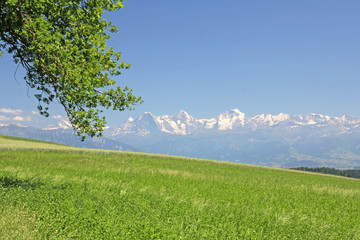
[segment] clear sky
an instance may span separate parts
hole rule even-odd
[[[292,114],[307,114],[312,112],[335,116],[346,115],[360,117],[360,1],[354,0],[334,1],[330,0],[274,1],[263,0],[251,1],[228,0],[222,1],[206,0],[197,0],[170,1],[126,0],[122,10],[105,15],[120,29],[108,42],[118,51],[122,52],[123,60],[132,65],[131,69],[124,71],[122,75],[116,78],[120,86],[126,85],[133,89],[135,95],[143,98],[144,102],[131,112],[105,111],[109,125],[118,126],[130,116],[137,117],[147,110],[157,115],[174,114],[182,109],[197,118],[210,118],[235,107],[250,116],[264,113],[279,114],[280,112]],[[12,61],[10,56],[4,56],[0,61],[1,84],[0,93],[0,123],[11,122],[18,120],[29,120],[23,125],[34,125],[41,126],[57,120],[51,118],[65,115],[59,104],[52,104],[51,117],[47,121],[32,113],[38,104],[33,96],[34,92],[27,89],[23,79],[24,71],[19,67],[15,79],[16,66]],[[10,113],[10,110],[21,110],[21,112]]]

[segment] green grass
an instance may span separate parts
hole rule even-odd
[[[0,136],[0,150],[16,150],[23,149],[32,150],[30,149],[37,150],[74,150],[78,148],[59,144],[50,142],[48,142],[37,140],[7,136]]]
[[[108,151],[89,151],[46,143],[4,138],[0,139],[0,192],[0,239],[360,239],[360,181],[324,175],[230,163],[155,155]]]

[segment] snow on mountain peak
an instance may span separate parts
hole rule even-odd
[[[187,121],[192,119],[192,118],[186,111],[182,110],[180,110],[178,114],[172,116],[180,120],[184,120]]]
[[[284,122],[289,121],[291,117],[289,114],[279,113],[278,115],[266,114],[262,114],[254,116],[251,120],[256,127],[259,124],[264,125],[273,126],[280,123],[280,122]]]
[[[235,113],[241,115],[246,115],[238,109],[232,109],[231,108],[230,113]]]
[[[274,117],[280,121],[284,121],[289,119],[290,117],[290,115],[288,114],[281,113],[276,116]]]
[[[58,122],[59,123],[53,124],[47,127],[42,129],[43,130],[54,130],[61,129],[65,130],[68,129],[72,129],[72,124],[68,121],[63,119]]]
[[[143,115],[138,118],[138,120],[147,121],[154,121],[156,118],[156,116],[150,112],[145,112]]]
[[[145,112],[142,116],[139,117],[141,118],[143,118],[146,117],[144,118],[148,117],[152,118],[156,117],[153,113],[149,112]]]
[[[186,111],[182,110],[180,110],[178,114],[182,114],[189,115]]]
[[[244,126],[245,124],[245,114],[238,110],[238,109],[234,109],[223,113],[219,115],[217,119],[218,123],[218,129],[221,130],[229,130],[234,128],[235,127]]]
[[[178,135],[188,135],[197,131],[210,130],[210,129],[223,131],[224,130],[243,129],[247,128],[252,130],[262,128],[287,126],[290,128],[305,126],[303,127],[310,126],[311,127],[316,126],[320,127],[330,125],[335,125],[339,127],[344,126],[344,130],[348,124],[358,124],[360,127],[360,120],[356,118],[336,117],[325,116],[320,114],[298,115],[293,115],[281,113],[277,115],[265,114],[261,114],[250,118],[246,117],[244,113],[237,109],[233,109],[222,113],[215,118],[207,119],[197,119],[193,117],[184,110],[180,110],[177,114],[171,115],[156,116],[150,112],[146,112],[141,116],[136,119],[130,118],[116,132],[125,134],[132,133],[139,134],[144,136],[155,131]]]
[[[194,118],[185,111],[184,110],[180,110],[177,114],[168,116],[168,115],[158,117],[159,126],[161,131],[166,132],[171,134],[186,135],[192,132],[194,127],[196,127],[196,121],[194,121]]]

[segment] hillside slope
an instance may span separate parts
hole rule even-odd
[[[0,150],[0,239],[67,239],[71,238],[84,239],[257,239],[360,239],[360,233],[360,181],[287,170],[213,161],[136,153],[107,151],[81,151],[60,146],[56,149],[50,149],[50,143],[28,142],[38,146],[27,149],[16,146],[16,139],[1,138],[0,144],[9,146]],[[26,141],[20,140],[21,146]]]

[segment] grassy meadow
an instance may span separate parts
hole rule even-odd
[[[0,239],[360,239],[360,181],[353,179],[287,170],[205,160],[136,153],[80,149],[56,144],[0,136]]]

